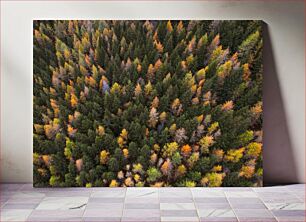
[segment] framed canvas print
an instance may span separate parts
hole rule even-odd
[[[262,54],[263,46],[261,21],[174,20],[36,20],[33,23],[33,79],[34,83],[33,96],[33,146],[34,186],[39,187],[123,187],[163,186],[178,187],[262,186],[262,151],[263,125],[262,83],[263,77]]]

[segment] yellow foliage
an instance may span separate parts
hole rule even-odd
[[[215,157],[216,157],[217,161],[221,161],[222,160],[224,155],[224,151],[221,149],[214,149],[213,152],[212,152]]]
[[[94,80],[95,78],[96,80],[99,74],[97,67],[94,65],[92,65],[92,71]]]
[[[70,98],[71,106],[75,108],[76,107],[78,103],[78,99],[75,94],[71,94],[71,100]]]
[[[208,133],[210,134],[216,130],[219,126],[219,123],[217,122],[213,122],[215,123],[212,123],[208,129]]]
[[[189,67],[193,62],[194,60],[194,56],[192,54],[190,55],[186,58],[186,61]]]
[[[127,187],[131,187],[134,186],[134,182],[132,178],[128,177],[129,178],[126,178],[124,182]]]
[[[210,59],[210,61],[213,61],[217,59],[222,55],[224,51],[222,50],[222,46],[219,46],[215,48],[212,53]],[[219,69],[217,70],[221,71]],[[218,67],[220,68],[222,67]]]
[[[155,164],[157,160],[158,157],[156,153],[153,153],[150,157],[150,162],[153,164]]]
[[[243,147],[239,149],[232,149],[228,150],[226,155],[225,156],[225,160],[231,162],[235,162],[233,163],[239,162],[239,160],[243,157],[243,153],[245,150],[245,148]]]
[[[41,134],[45,133],[44,132],[44,126],[39,124],[34,124],[34,128],[36,132],[36,133]]]
[[[204,117],[203,113],[202,115],[197,116],[196,118],[198,123],[201,123],[203,121]]]
[[[134,176],[134,180],[137,182],[139,182],[140,178],[140,175],[139,174],[135,174]]]
[[[121,89],[120,83],[119,85],[116,81],[112,86],[110,90],[110,93],[114,94],[115,93],[120,93]]]
[[[133,171],[134,173],[138,173],[142,174],[143,172],[143,166],[139,163],[135,164],[133,164]]]
[[[170,126],[169,131],[170,133],[174,134],[177,128],[176,124],[174,123]]]
[[[109,185],[109,187],[118,187],[118,185],[119,185],[117,181],[113,179],[113,181],[112,179]]]
[[[56,122],[58,121],[53,121],[53,123],[46,125],[44,125],[44,127],[45,135],[46,135],[48,139],[52,139],[55,136],[59,129],[59,123]],[[54,120],[56,120],[55,118]]]
[[[222,80],[223,79],[230,74],[230,73],[232,69],[232,62],[233,61],[229,60],[226,62],[218,68],[217,72],[218,78],[219,76]]]
[[[179,176],[183,176],[186,172],[187,171],[185,166],[182,164],[183,165],[178,166],[177,171],[177,175]]]
[[[161,147],[157,144],[154,144],[153,146],[153,150],[157,152],[159,152],[160,148]]]
[[[186,182],[185,180],[185,186],[188,187],[196,187],[196,182],[187,180]]]
[[[123,151],[123,154],[125,158],[128,158],[129,152],[127,148],[125,148],[121,151]]]
[[[201,69],[196,73],[196,77],[198,81],[204,80],[205,78],[206,70],[207,69],[203,68]]]
[[[67,147],[65,147],[64,150],[64,154],[69,161],[72,157],[72,154],[70,149]]]
[[[121,147],[123,147],[123,146],[126,142],[124,140],[120,135],[117,140],[118,145]]]
[[[253,142],[249,144],[248,144],[246,148],[246,154],[253,157],[257,158],[261,153],[262,149],[262,144],[257,142]]]
[[[242,66],[243,68],[243,80],[245,81],[249,81],[250,79],[251,72],[249,68],[249,64],[247,63]]]
[[[38,153],[34,152],[33,155],[33,163],[37,165],[39,165],[41,161],[40,156]]]
[[[177,109],[177,107],[181,104],[179,98],[177,98],[172,102],[171,109],[175,110],[173,109]]]
[[[86,183],[86,188],[91,188],[92,186],[92,184],[90,183]]]
[[[122,129],[122,130],[120,134],[120,135],[123,139],[127,140],[128,136],[128,131],[126,129]]]
[[[188,156],[189,156],[192,150],[191,146],[187,144],[183,146],[182,145],[181,151],[183,156],[187,157]]]
[[[203,177],[201,180],[201,185],[203,186],[207,186],[208,182],[209,182],[207,177]]]
[[[218,166],[215,166],[212,168],[212,172],[218,172],[222,171],[222,166],[220,165],[216,165]]]
[[[38,173],[42,176],[43,176],[43,177],[47,175],[47,170],[42,168],[38,168],[40,169],[37,169]]]
[[[196,96],[199,97],[201,96],[202,92],[202,86],[199,86],[196,91]],[[200,81],[205,81],[203,80],[202,80]]]
[[[96,132],[99,136],[103,136],[105,134],[105,130],[103,126],[98,126],[98,130],[97,128]]]
[[[156,182],[152,185],[149,186],[153,187],[162,187],[164,184],[164,182]]]
[[[199,142],[200,147],[201,145],[201,150],[203,153],[207,153],[209,152],[208,148],[214,143],[214,139],[213,136],[204,136]]]
[[[163,122],[165,121],[167,116],[166,112],[162,112],[159,117],[160,121]]]
[[[196,93],[197,87],[197,85],[193,85],[192,84],[191,89],[192,94]]]
[[[151,93],[153,88],[151,82],[150,81],[145,85],[145,89],[144,89],[146,97],[147,96],[151,94],[149,93]]]
[[[188,164],[190,168],[194,166],[194,165],[199,159],[199,152],[194,152],[194,154],[193,152],[187,161]]]
[[[80,71],[85,77],[87,75],[88,71],[87,70],[84,66],[80,65]]]
[[[106,164],[108,162],[109,156],[109,152],[105,150],[102,150],[100,153],[100,163],[102,164]]]
[[[207,173],[203,179],[202,179],[203,181],[201,182],[206,182],[206,181],[208,182],[208,186],[211,187],[218,187],[222,185],[223,179],[223,174],[214,172],[210,173]]]
[[[172,32],[173,30],[173,29],[170,19],[167,23],[167,28],[168,32]]]
[[[177,151],[179,146],[178,145],[176,142],[170,142],[172,143],[168,143],[164,145],[163,150],[163,156],[166,157],[170,157]]]
[[[148,68],[148,73],[147,71],[148,75],[148,76],[152,76],[154,73],[154,67],[151,63]]]
[[[201,37],[198,42],[198,45],[197,46],[199,50],[202,46],[207,44],[208,40],[208,38],[207,33]]]
[[[90,77],[85,77],[85,83],[91,86],[92,87],[96,87],[96,83],[97,84],[95,79],[93,77],[89,76]]]

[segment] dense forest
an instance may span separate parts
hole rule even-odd
[[[38,20],[33,23],[33,41],[34,47],[33,70],[34,80],[33,99],[33,142],[34,186],[39,187],[82,187],[107,186],[111,187],[128,186],[185,186],[189,187],[200,186],[208,187],[227,186],[261,186],[263,173],[262,164],[262,72],[262,49],[263,45],[261,25],[261,21],[157,21],[49,20]]]

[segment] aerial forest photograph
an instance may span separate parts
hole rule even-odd
[[[263,52],[262,21],[258,20],[33,20],[33,186],[38,187],[231,187],[263,187],[263,104],[262,99],[263,77],[262,50]]]

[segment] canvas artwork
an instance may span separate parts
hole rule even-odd
[[[173,20],[144,21],[140,20],[34,20],[33,25],[33,79],[34,83],[33,96],[33,170],[35,187],[160,187],[164,186],[179,187],[262,186],[263,170],[262,165],[263,133],[262,129],[263,119],[262,89],[263,77],[262,52],[263,46],[261,21]]]

